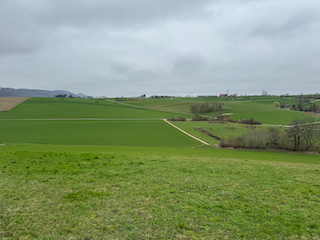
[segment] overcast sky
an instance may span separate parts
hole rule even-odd
[[[264,89],[270,94],[320,93],[320,1],[314,0],[0,0],[0,87],[25,88],[52,90],[64,90],[96,96],[135,96],[143,94],[180,95],[217,95],[221,93],[258,94]]]

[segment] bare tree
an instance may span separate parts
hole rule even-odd
[[[299,150],[300,146],[302,133],[302,129],[301,127],[302,121],[298,118],[296,118],[290,122],[290,127],[287,132],[288,137],[293,139],[294,143],[294,150]]]
[[[301,136],[305,143],[305,149],[306,151],[310,149],[314,144],[320,140],[320,130],[319,132],[316,128],[316,127],[317,126],[312,123],[315,122],[315,119],[311,118],[307,118],[303,120],[304,124],[302,127],[303,129],[302,134]]]
[[[269,130],[269,137],[270,147],[276,148],[276,150],[279,146],[280,137],[281,133],[279,129],[272,127],[271,127],[267,130]]]

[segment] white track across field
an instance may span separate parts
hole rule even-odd
[[[183,133],[196,140],[206,145],[210,145],[210,144],[192,135],[181,129],[175,125],[165,119],[163,119],[165,122],[177,129]]]

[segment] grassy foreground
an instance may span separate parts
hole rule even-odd
[[[159,148],[128,148],[122,147],[26,145],[1,146],[0,160],[0,238],[5,239],[195,239],[255,239],[320,239],[320,220],[320,163],[319,156],[291,154],[215,150],[211,149]],[[275,161],[255,160],[255,159],[272,159]]]

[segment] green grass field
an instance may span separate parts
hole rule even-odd
[[[175,121],[174,124],[180,128],[205,141],[209,143],[214,145],[220,142],[214,138],[207,135],[195,129],[197,127],[199,127],[218,137],[227,139],[231,137],[235,137],[240,136],[246,132],[251,131],[268,131],[269,126],[257,125],[253,126],[253,130],[250,125],[241,124],[233,123],[209,123],[206,121],[184,121],[186,122],[179,121]],[[279,128],[280,130],[284,131],[284,128]]]
[[[138,146],[157,146],[161,147],[165,146],[172,147],[195,147],[201,145],[197,141],[185,135],[167,124],[163,121],[130,121],[124,120],[120,121],[68,121],[64,120],[60,121],[52,120],[46,121],[0,121],[1,142],[8,143],[31,143],[52,144],[107,145]]]
[[[35,119],[80,118],[161,118],[167,118],[173,116],[179,116],[179,114],[168,112],[150,110],[150,109],[137,108],[116,103],[112,103],[105,100],[79,99],[63,99],[65,100],[50,98],[32,98],[27,100],[10,111],[1,113],[0,119]]]
[[[193,128],[199,126],[219,137],[239,136],[247,131],[267,130],[268,126],[259,126],[254,130],[247,129],[241,124],[210,124],[206,122],[173,122],[179,127],[212,144],[208,148],[159,119],[181,115],[169,112],[159,111],[108,102],[104,100],[50,99],[32,98],[8,112],[2,112],[0,116],[0,141],[6,145],[0,146],[0,239],[140,239],[320,239],[320,155],[294,153],[215,149],[216,141]],[[228,105],[243,109],[236,114],[255,114],[269,122],[280,123],[271,116],[284,120],[283,125],[293,117],[289,111],[270,108],[270,99],[252,97]],[[169,105],[170,99],[159,99],[167,104],[167,110],[178,112],[189,104],[180,98],[181,105]]]
[[[306,155],[217,150],[211,149],[159,148],[95,147],[35,145],[25,146],[12,145],[1,147],[0,158],[0,204],[0,235],[2,239],[231,239],[317,239],[320,235],[320,203],[319,199],[320,163],[318,156]],[[291,164],[285,160],[301,162]],[[274,161],[264,161],[264,157]]]
[[[224,102],[227,108],[225,112],[233,113],[232,119],[240,120],[241,118],[248,119],[252,118],[265,124],[279,124],[288,125],[292,119],[299,117],[303,117],[302,113],[298,111],[293,111],[274,107],[273,104],[275,101],[284,102],[287,104],[297,104],[298,100],[294,97],[282,98],[274,96],[267,97],[263,96],[252,96],[250,97],[239,97],[235,100],[223,98],[174,98],[172,101],[171,98],[162,98],[133,101],[127,101],[124,103],[133,105],[144,106],[153,109],[169,110],[179,112],[190,113],[190,105],[192,105],[201,102],[220,101]],[[219,113],[207,113],[208,116],[215,116]]]
[[[278,108],[273,107],[273,101],[259,101],[252,102],[246,101],[240,102],[230,103],[230,109],[227,111],[233,113],[232,119],[238,119],[242,118],[247,119],[253,118],[258,121],[262,122],[264,124],[280,124],[287,125],[295,118],[299,117],[303,117],[302,113],[298,111],[294,111]]]

